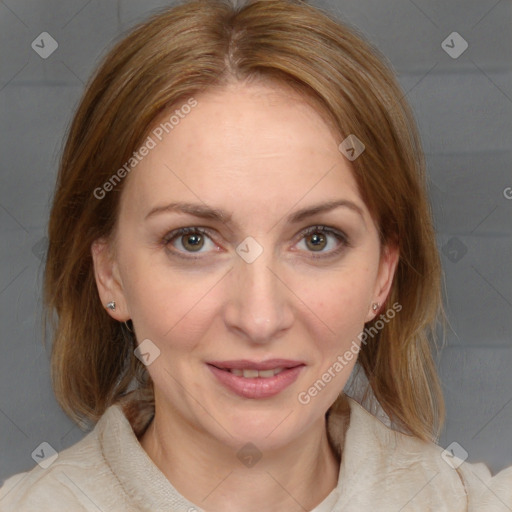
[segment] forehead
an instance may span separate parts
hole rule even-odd
[[[290,90],[262,84],[255,85],[233,84],[223,88],[194,96],[195,107],[183,108],[185,104],[193,104],[186,99],[156,120],[150,132],[154,146],[131,173],[124,193],[125,199],[144,207],[157,202],[186,198],[198,200],[214,205],[219,201],[273,205],[310,195],[312,200],[337,191],[358,196],[357,188],[350,164],[338,150],[339,137],[325,119],[311,103]]]

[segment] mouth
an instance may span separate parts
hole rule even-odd
[[[240,377],[249,378],[269,378],[274,376],[282,372],[285,368],[280,367],[272,369],[265,370],[247,369],[223,369],[229,372]]]
[[[304,362],[282,359],[272,359],[261,362],[247,360],[225,361],[215,361],[206,364],[220,383],[234,393],[241,397],[254,399],[275,396],[295,381],[299,374],[305,366]]]

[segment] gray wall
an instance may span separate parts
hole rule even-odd
[[[416,115],[427,156],[435,221],[445,274],[446,307],[450,325],[439,365],[448,409],[447,423],[440,442],[445,447],[455,440],[469,452],[469,461],[485,461],[495,471],[512,463],[512,281],[511,262],[512,162],[512,0],[328,0],[315,3],[331,10],[363,32],[390,59]],[[61,412],[53,396],[49,378],[49,355],[42,346],[39,320],[42,260],[50,196],[63,137],[85,82],[112,39],[154,10],[169,2],[153,0],[5,0],[0,3],[0,110],[1,114],[0,267],[0,482],[11,474],[30,469],[35,463],[30,454],[44,440],[60,452],[85,435]],[[458,58],[451,58],[440,45],[453,32],[458,32],[469,46]],[[34,39],[43,53],[52,48],[46,35],[43,49],[38,35],[46,31],[58,42],[58,49],[45,60],[30,46]],[[460,51],[460,43],[449,39],[446,44]]]

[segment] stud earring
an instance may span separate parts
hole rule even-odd
[[[378,303],[373,303],[372,305],[372,309],[375,313],[377,311],[380,306],[380,303],[376,302]]]
[[[116,307],[116,305],[115,301],[111,301],[107,303],[106,308],[112,310],[110,311],[115,311]]]

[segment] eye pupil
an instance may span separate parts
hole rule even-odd
[[[197,251],[201,249],[204,244],[204,239],[202,235],[196,233],[194,234],[190,234],[182,236],[182,243],[185,249],[192,251]]]
[[[314,251],[318,251],[324,249],[326,245],[326,238],[323,234],[319,233],[313,233],[307,237],[306,242],[307,246]]]

